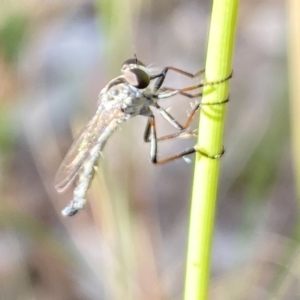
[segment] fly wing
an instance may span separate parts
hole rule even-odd
[[[67,154],[60,166],[55,176],[54,185],[57,191],[60,192],[64,191],[74,179],[83,163],[87,157],[90,151],[97,142],[99,138],[103,132],[109,125],[115,119],[120,117],[124,113],[120,109],[114,108],[107,110],[99,108],[94,116],[83,129],[79,135],[74,141]]]

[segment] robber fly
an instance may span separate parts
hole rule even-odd
[[[115,78],[108,83],[100,92],[97,111],[73,143],[57,172],[54,185],[58,192],[62,192],[77,178],[76,186],[74,190],[73,197],[69,204],[61,213],[65,216],[73,216],[84,207],[86,194],[94,174],[99,157],[108,139],[120,124],[139,114],[148,118],[143,140],[150,143],[150,152],[151,162],[157,164],[162,164],[195,152],[195,148],[188,149],[175,155],[162,159],[157,159],[157,142],[186,135],[193,135],[194,131],[188,131],[189,126],[196,112],[201,104],[197,103],[192,110],[185,124],[182,125],[173,118],[169,113],[157,103],[161,99],[172,97],[178,94],[191,98],[199,97],[202,94],[190,94],[186,92],[202,87],[207,84],[214,84],[222,82],[230,78],[210,83],[203,83],[182,89],[177,89],[162,87],[167,72],[171,70],[192,78],[200,75],[203,71],[192,74],[173,67],[166,67],[159,73],[155,75],[150,75],[150,68],[147,67],[135,57],[124,62],[121,69],[122,75]],[[155,118],[151,108],[152,107],[156,108],[159,113],[173,126],[177,129],[176,133],[157,138]],[[156,79],[153,88],[148,87],[153,79]],[[217,155],[210,158],[216,158],[221,155]],[[226,100],[217,104],[228,102]]]

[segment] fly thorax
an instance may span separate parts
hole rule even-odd
[[[158,101],[158,99],[154,97],[153,98],[153,93],[150,89],[146,89],[143,94],[143,95],[146,100],[145,100],[147,104],[147,106],[155,105]]]
[[[115,100],[117,96],[118,98],[120,94],[120,89],[114,88],[112,90],[111,88],[108,92],[108,96],[107,94],[108,98],[108,100],[111,101]]]
[[[127,84],[117,84],[119,85],[112,86],[107,92],[107,100],[110,101],[114,101],[118,100],[121,101],[125,98],[130,94],[130,91]]]

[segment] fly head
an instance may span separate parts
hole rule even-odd
[[[132,58],[127,60],[123,63],[121,70],[123,74],[126,81],[132,86],[139,89],[143,89],[147,87],[150,83],[150,77],[144,64],[136,58]]]

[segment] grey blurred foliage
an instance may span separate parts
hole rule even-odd
[[[72,197],[72,188],[64,194],[57,194],[52,185],[54,175],[72,140],[96,110],[98,92],[113,77],[119,75],[119,69],[124,60],[136,53],[139,59],[160,69],[169,64],[195,73],[204,66],[211,7],[211,1],[132,1],[128,2],[108,1],[44,1],[4,1],[0,15],[0,182],[1,186],[0,221],[0,299],[181,299],[183,284],[189,209],[189,202],[193,165],[180,160],[161,167],[149,164],[149,145],[143,143],[142,137],[146,119],[139,117],[122,126],[107,144],[99,172],[89,193],[89,201],[84,211],[70,219],[62,219],[60,211]],[[285,12],[281,0],[241,2],[233,68],[234,76],[231,82],[225,138],[226,154],[223,159],[215,233],[212,278],[212,299],[267,299],[285,246],[290,243],[297,216],[290,146],[286,60],[286,41]],[[189,101],[179,97],[163,102],[179,120],[184,120],[190,107]],[[179,140],[161,143],[159,150],[162,156],[179,151],[193,144],[195,140]],[[165,85],[177,87],[191,84],[190,80],[171,73]],[[296,272],[287,290],[289,295],[300,295],[298,281],[300,275]],[[158,129],[161,135],[172,132],[172,128],[159,118]],[[295,263],[299,264],[299,259],[295,255]]]

